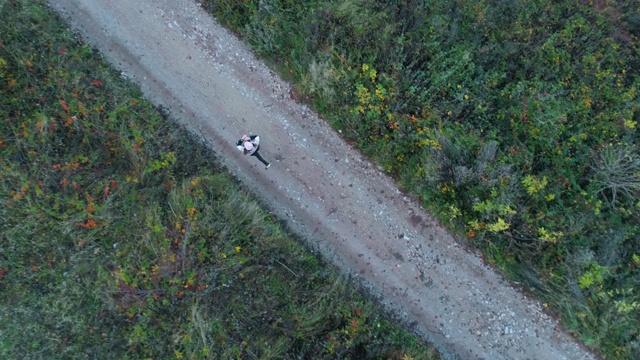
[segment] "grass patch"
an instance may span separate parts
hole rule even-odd
[[[435,351],[388,320],[373,303],[366,301],[348,281],[288,237],[276,221],[214,163],[214,155],[142,98],[140,91],[127,83],[40,1],[13,1],[0,4],[0,154],[0,315],[5,325],[0,330],[0,358],[187,358],[192,359],[215,358],[396,358],[437,359]]]
[[[293,80],[301,99],[310,103],[337,129],[398,180],[401,186],[423,200],[423,205],[469,243],[483,250],[486,259],[514,279],[522,282],[561,317],[569,330],[609,359],[640,359],[640,294],[637,290],[640,277],[640,155],[638,144],[640,69],[640,11],[633,0],[591,1],[501,1],[440,0],[388,2],[370,0],[244,1],[206,0],[204,6],[222,22],[244,36],[257,53],[275,63],[277,69]]]

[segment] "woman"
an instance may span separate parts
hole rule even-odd
[[[261,156],[258,152],[259,146],[259,140],[260,142],[259,136],[255,135],[249,136],[243,135],[241,139],[237,143],[237,148],[241,151],[246,155],[248,154],[256,157],[260,161],[268,168],[270,167],[270,163],[265,160]]]

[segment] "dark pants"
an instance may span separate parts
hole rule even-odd
[[[259,146],[258,146],[253,154],[250,155],[253,156],[254,156],[266,166],[270,165],[269,164],[266,160],[262,158],[258,152],[259,148]]]

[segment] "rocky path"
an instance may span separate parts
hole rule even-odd
[[[279,218],[329,260],[367,285],[383,304],[406,320],[415,331],[436,345],[446,359],[521,359],[568,360],[597,359],[570,336],[561,331],[556,321],[544,314],[539,304],[522,295],[482,262],[478,256],[461,248],[450,234],[415,203],[401,194],[390,179],[341,140],[334,131],[306,107],[292,100],[289,87],[253,56],[239,40],[212,20],[194,0],[48,0],[89,43],[95,47],[126,76],[140,85],[147,98],[169,109],[172,115],[203,137],[218,154],[228,168],[261,198]],[[261,135],[261,154],[273,164],[268,170],[254,158],[244,157],[235,147],[234,142],[243,132]]]

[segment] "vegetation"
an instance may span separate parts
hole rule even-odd
[[[480,248],[491,263],[528,288],[563,319],[565,327],[609,359],[640,359],[640,156],[638,147],[640,64],[640,9],[635,0],[417,0],[395,1],[359,0],[206,0],[203,5],[222,22],[243,36],[253,48],[293,81],[301,99],[308,101],[337,129],[388,172],[469,243]]]
[[[395,358],[436,359],[436,352],[388,320],[346,280],[287,236],[273,217],[217,167],[211,153],[151,105],[72,32],[40,1],[13,1],[0,6],[0,209],[0,359],[34,358],[154,358],[158,359],[249,358]]]

